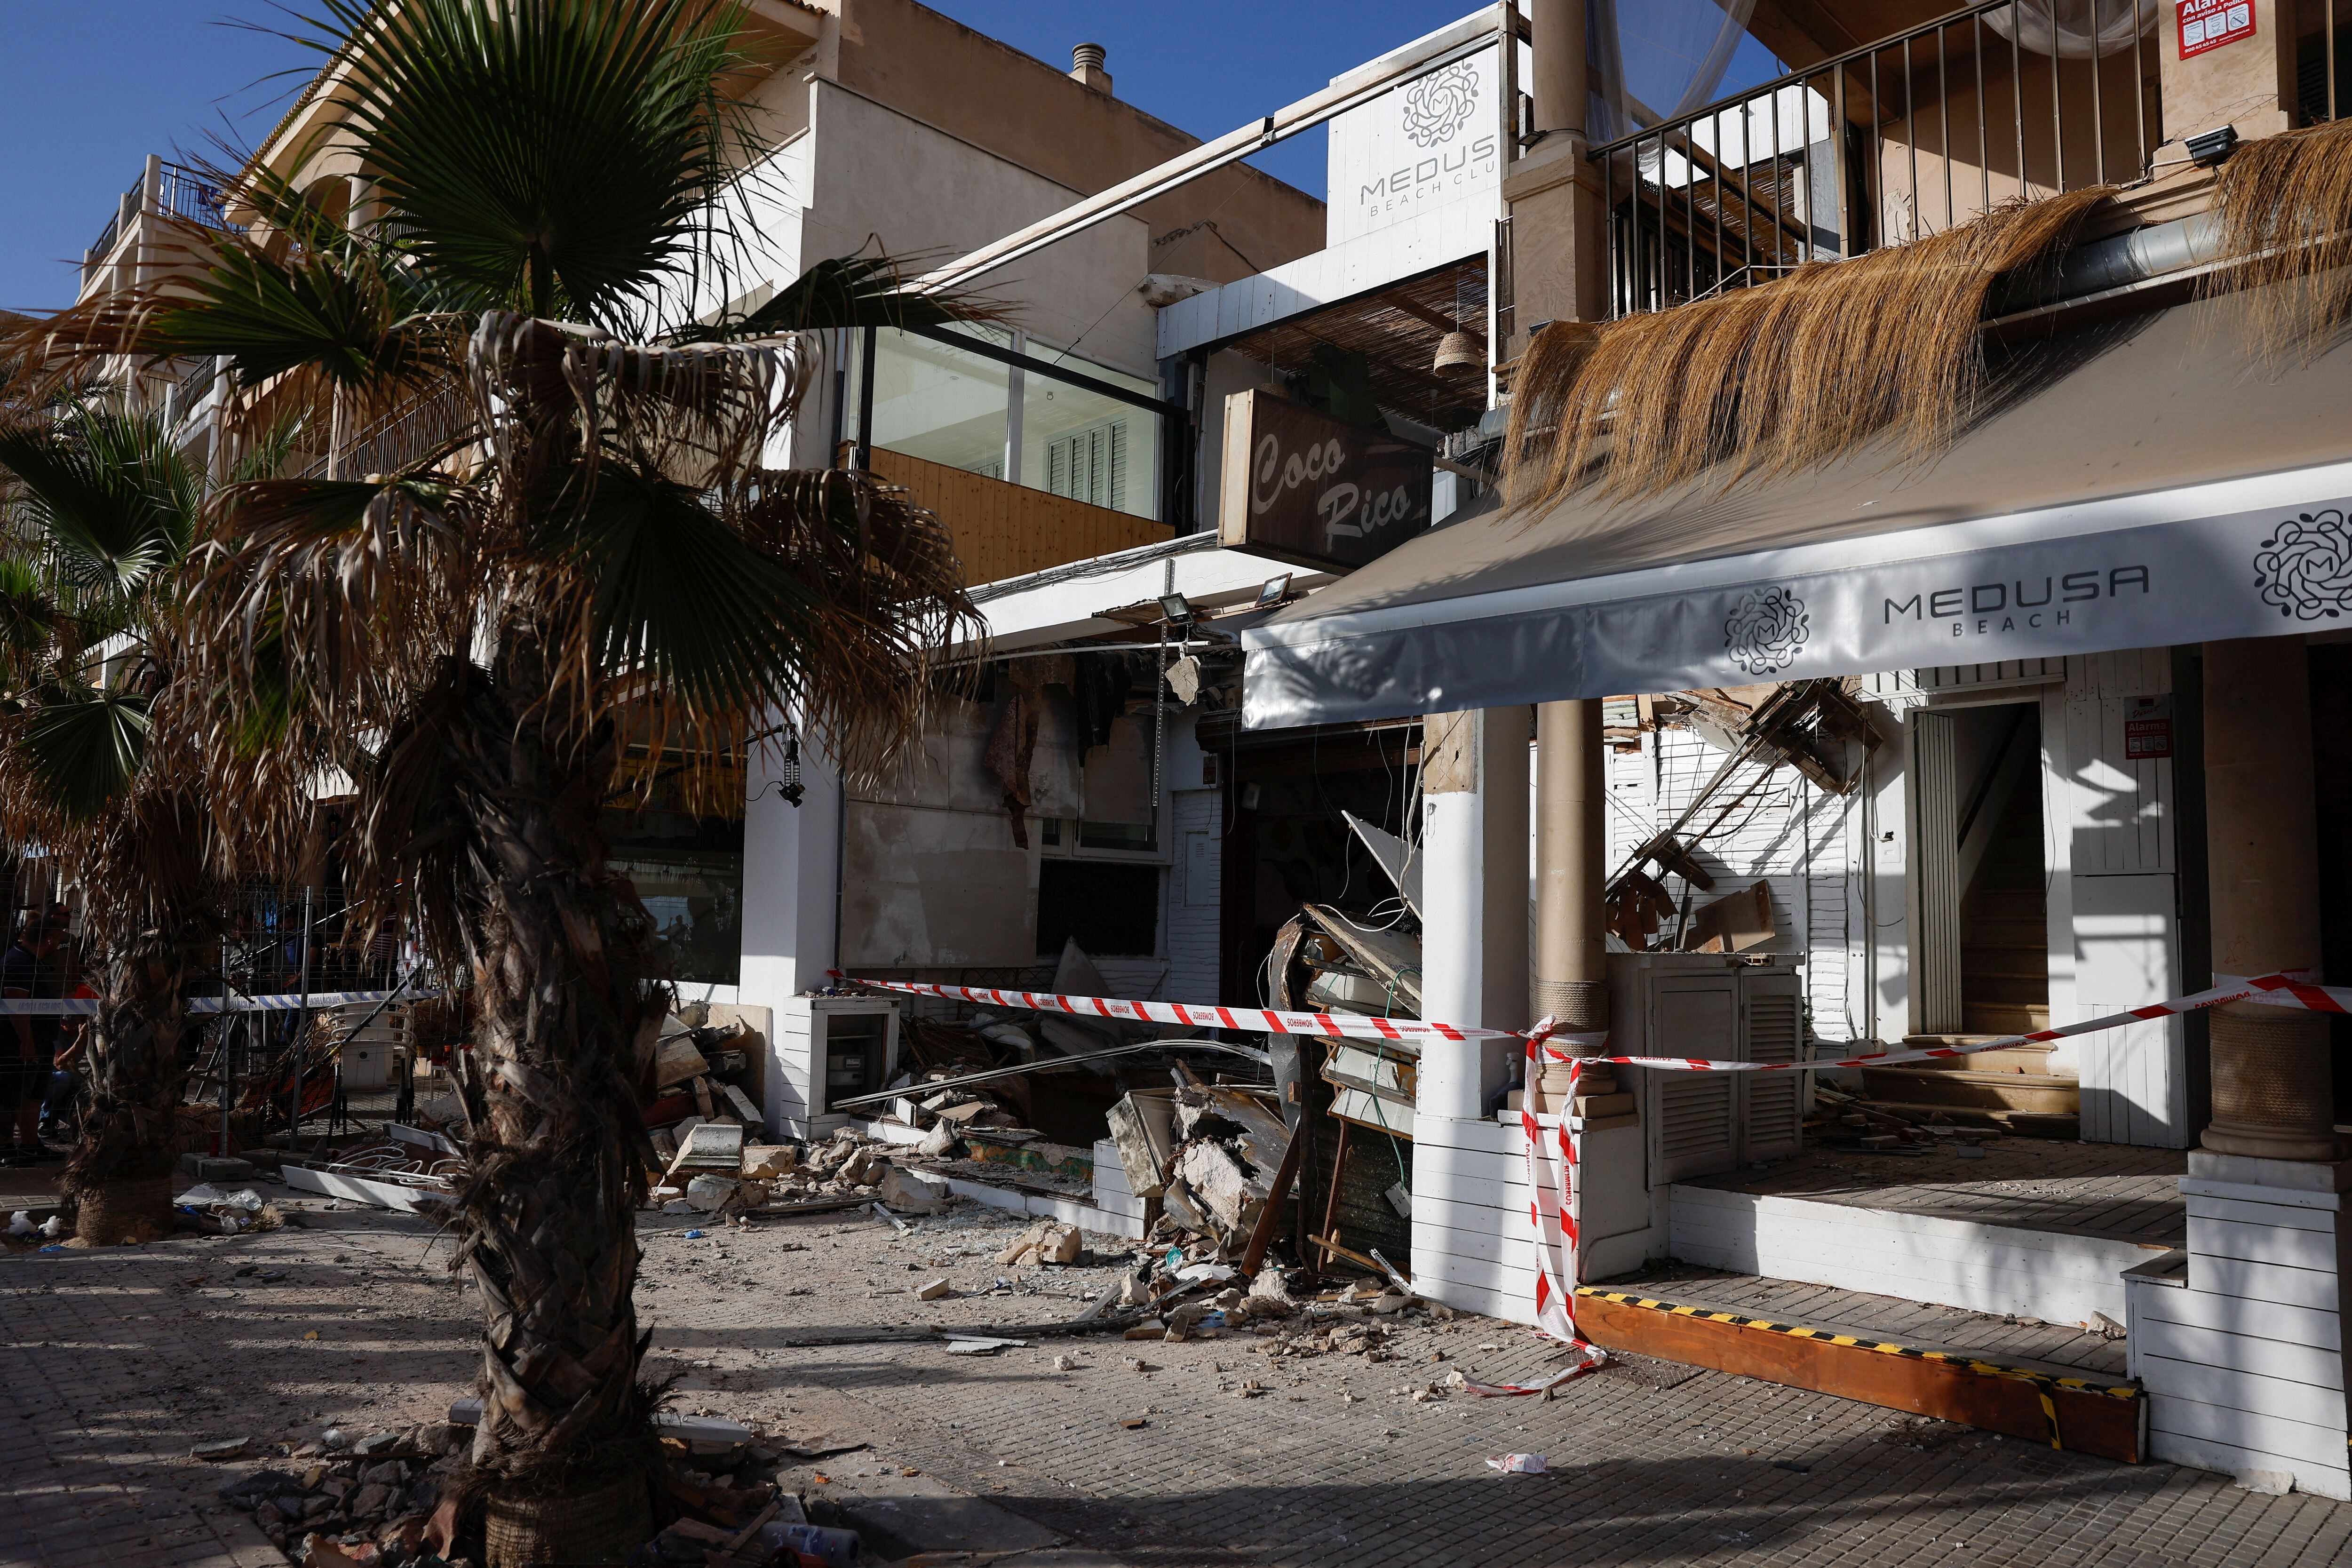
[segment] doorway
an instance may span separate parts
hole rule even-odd
[[[2039,703],[2029,701],[1914,712],[1912,745],[1914,1035],[1988,1037],[2028,1033],[2049,1026],[2047,905]]]

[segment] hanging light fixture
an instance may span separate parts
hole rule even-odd
[[[1457,330],[1444,334],[1437,349],[1433,365],[1434,374],[1448,379],[1459,380],[1483,374],[1486,367],[1484,348],[1467,332]]]
[[[1485,343],[1462,327],[1475,307],[1465,282],[1457,281],[1454,313],[1454,328],[1442,335],[1433,366],[1434,374],[1448,380],[1460,381],[1484,375],[1487,367]]]

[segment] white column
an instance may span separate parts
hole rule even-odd
[[[748,772],[742,899],[742,940],[739,996],[744,1005],[769,1007],[778,1018],[787,999],[824,985],[837,949],[838,874],[843,796],[839,780],[816,748],[804,742],[802,748],[803,802],[795,807],[779,796],[772,757],[756,757]],[[772,1061],[764,1077],[763,1111],[772,1133],[776,1130],[782,1075]]]
[[[1522,707],[1434,716],[1426,722],[1423,745],[1425,791],[1423,821],[1423,1016],[1430,1020],[1491,1027],[1524,1028],[1528,1020],[1528,712]],[[1426,1047],[1420,1062],[1417,1112],[1475,1121],[1514,1068],[1517,1058],[1504,1041]]]

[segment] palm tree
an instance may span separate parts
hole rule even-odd
[[[324,759],[305,735],[342,737],[362,796],[353,869],[380,892],[402,881],[429,948],[474,991],[469,1158],[460,1248],[487,1310],[474,1482],[487,1500],[489,1561],[613,1561],[648,1533],[646,1475],[656,1464],[633,1295],[646,1157],[636,1098],[664,1009],[644,907],[609,861],[597,811],[629,758],[736,756],[784,717],[853,772],[880,766],[921,722],[934,649],[977,628],[939,521],[862,473],[765,467],[815,367],[814,328],[940,321],[988,313],[972,301],[912,292],[887,258],[824,263],[749,313],[704,308],[744,253],[730,195],[757,152],[727,87],[749,68],[739,6],[712,0],[322,0],[338,126],[311,154],[347,153],[371,180],[348,220],[309,208],[285,182],[253,174],[234,193],[259,219],[248,233],[204,237],[201,264],[171,284],[49,319],[22,341],[36,363],[53,368],[93,356],[220,354],[253,416],[306,405],[336,432],[323,475],[229,486],[217,510],[189,655],[220,705],[208,755],[227,800],[287,803]]]
[[[209,963],[226,916],[214,861],[218,853],[179,679],[178,633],[205,487],[159,419],[103,403],[79,403],[26,412],[0,430],[0,474],[10,489],[0,541],[0,816],[13,842],[46,845],[84,888],[85,938],[103,958],[99,1010],[86,1056],[92,1105],[64,1180],[82,1241],[103,1245],[153,1237],[168,1225],[176,1115],[185,1079],[184,998]]]

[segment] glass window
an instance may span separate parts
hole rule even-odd
[[[603,824],[614,872],[630,879],[653,921],[653,956],[666,977],[686,984],[740,984],[744,833],[742,815],[701,816],[689,809],[677,773],[657,778],[645,800],[626,795],[603,811]],[[741,800],[741,764],[723,765],[735,781],[731,798]]]
[[[871,443],[878,447],[992,478],[1005,479],[1012,367],[929,338],[891,330],[877,332]]]
[[[1161,415],[1061,379],[1045,367],[1006,364],[929,336],[884,329],[875,333],[871,444],[877,447],[1149,519],[1161,515]],[[1159,393],[1153,382],[1073,357],[1060,362],[1071,372],[1152,398]],[[1056,356],[998,329],[973,326],[968,334],[1049,363]],[[854,374],[846,393],[848,408],[857,408],[862,386]]]
[[[1041,371],[1026,370],[1023,377],[1020,483],[1130,515],[1157,519],[1160,511],[1160,416],[1154,412],[1055,378]],[[1071,370],[1150,396],[1158,390],[1148,382],[1087,362],[1069,361]]]

